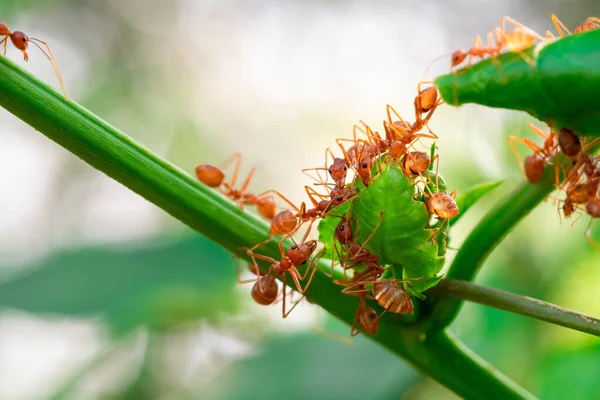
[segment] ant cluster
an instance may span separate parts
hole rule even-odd
[[[396,279],[392,268],[382,263],[380,255],[366,248],[381,224],[387,210],[377,210],[379,220],[366,239],[361,241],[358,234],[359,219],[353,212],[354,202],[374,185],[381,176],[391,169],[398,171],[410,181],[414,188],[410,201],[418,201],[426,218],[422,225],[428,225],[433,219],[439,225],[428,235],[433,241],[443,222],[458,215],[458,208],[452,194],[438,190],[437,171],[432,172],[433,162],[439,163],[439,156],[414,149],[420,139],[438,139],[427,126],[434,112],[442,102],[435,87],[431,86],[421,90],[422,81],[417,88],[418,94],[414,100],[415,122],[411,124],[403,120],[391,106],[387,105],[387,120],[383,122],[384,137],[363,122],[354,126],[352,139],[337,139],[336,143],[341,151],[340,157],[336,157],[331,149],[326,148],[324,166],[304,169],[304,173],[315,180],[314,187],[304,186],[310,203],[302,202],[298,207],[277,190],[272,190],[256,195],[247,192],[253,169],[239,189],[235,189],[240,159],[239,154],[235,156],[237,161],[231,182],[226,184],[223,169],[213,165],[199,165],[195,171],[198,179],[207,186],[217,188],[241,208],[247,205],[256,205],[261,216],[270,221],[271,238],[245,250],[252,261],[249,269],[256,277],[251,291],[252,297],[259,305],[271,305],[281,299],[284,319],[304,297],[318,268],[318,260],[326,254],[326,246],[316,253],[318,242],[307,239],[315,222],[337,219],[333,237],[331,274],[321,271],[333,279],[333,270],[337,265],[344,273],[344,279],[334,279],[335,284],[343,286],[342,293],[359,297],[359,302],[351,332],[352,337],[362,331],[373,335],[377,333],[380,315],[375,309],[367,305],[367,300],[374,300],[387,312],[402,314],[413,314],[413,302],[402,284],[426,280],[427,277]],[[273,240],[273,236],[282,236],[277,242],[281,256],[277,259],[257,253],[257,249]],[[290,306],[287,300],[286,286],[288,273],[294,283],[289,286],[303,296]],[[291,208],[276,213],[275,197],[279,198]],[[260,271],[257,260],[271,264],[265,274]],[[289,238],[295,243],[286,251],[282,243]],[[294,237],[304,225],[306,229],[300,240],[296,241]],[[284,283],[281,297],[276,278]],[[300,266],[305,266],[304,274],[298,272]]]
[[[511,136],[509,138],[512,149],[516,156],[520,158],[513,144],[515,141],[525,144],[535,152],[525,158],[522,168],[527,179],[530,183],[535,184],[541,180],[546,166],[554,166],[554,181],[556,188],[565,192],[566,198],[558,202],[562,204],[562,214],[565,218],[569,218],[575,213],[582,209],[592,218],[586,232],[586,237],[592,244],[596,246],[590,234],[593,220],[600,217],[600,199],[599,195],[600,181],[600,157],[589,154],[597,139],[586,142],[571,129],[561,128],[558,132],[551,130],[547,135],[540,129],[530,124],[530,128],[544,139],[543,147],[539,147],[529,139],[522,139]]]
[[[566,196],[562,202],[562,215],[567,219],[582,209],[592,218],[585,237],[596,246],[590,235],[591,224],[594,219],[600,217],[600,200],[599,196],[600,174],[600,157],[588,154],[594,149],[594,140],[587,143],[574,131],[566,127],[551,131],[547,134],[530,123],[531,130],[544,139],[543,147],[539,147],[533,141],[510,136],[509,143],[517,159],[521,159],[514,145],[515,142],[521,143],[533,150],[533,154],[526,157],[524,162],[520,161],[524,173],[528,181],[533,184],[541,181],[546,166],[550,165],[554,166],[556,188],[565,192]],[[548,30],[543,37],[532,30],[508,17],[502,17],[501,28],[494,29],[496,44],[492,43],[491,32],[488,36],[488,46],[483,46],[478,36],[472,49],[455,51],[452,55],[452,67],[458,66],[469,56],[469,66],[477,56],[482,59],[486,56],[494,57],[501,53],[503,49],[521,54],[526,61],[532,62],[522,51],[540,41],[542,45],[556,36]],[[576,34],[600,28],[600,18],[589,17],[572,31]],[[560,38],[573,33],[560,21],[556,15],[552,14],[551,18]],[[505,26],[507,22],[514,25],[515,29],[505,33]],[[566,171],[564,165],[564,157],[570,166]]]
[[[333,278],[334,267],[339,266],[344,274],[344,279],[334,279],[335,283],[343,286],[342,293],[359,297],[359,302],[351,332],[352,337],[362,331],[372,335],[377,333],[381,314],[387,312],[402,314],[414,313],[411,294],[419,296],[421,292],[409,289],[419,281],[435,280],[443,262],[447,230],[441,230],[445,222],[459,213],[453,193],[449,194],[438,187],[439,157],[433,153],[416,150],[415,146],[420,139],[438,139],[427,124],[442,101],[435,86],[420,88],[425,82],[420,82],[414,99],[415,123],[408,123],[388,104],[387,117],[383,124],[384,137],[363,122],[354,126],[352,139],[336,139],[342,156],[336,157],[331,149],[326,149],[324,166],[302,170],[315,180],[314,187],[304,186],[310,203],[302,202],[298,207],[275,189],[256,195],[247,192],[253,169],[239,189],[235,188],[240,159],[239,154],[231,183],[224,183],[224,172],[216,166],[204,165],[196,167],[198,180],[211,187],[220,188],[221,192],[240,206],[256,204],[260,215],[269,220],[271,239],[244,250],[251,259],[250,270],[256,277],[251,291],[253,299],[261,305],[269,305],[281,300],[283,318],[287,316],[304,297],[317,270],[318,260],[328,253],[325,246],[314,256],[319,243],[308,239],[313,223],[319,219],[324,223],[339,218],[332,233],[333,241],[329,254],[332,260],[331,274],[324,273]],[[428,223],[423,223],[429,243],[437,245],[435,257],[442,257],[442,264],[422,276],[405,274],[403,279],[396,279],[394,261],[390,262],[372,243],[378,241],[376,231],[382,226],[385,216],[394,213],[384,209],[375,210],[379,215],[377,222],[362,217],[355,207],[381,176],[392,169],[400,172],[412,185],[414,193],[411,199],[423,207]],[[516,154],[513,142],[521,142],[535,151],[525,159],[523,168],[527,178],[532,184],[541,180],[546,165],[555,165],[556,185],[567,193],[562,212],[567,218],[581,207],[594,218],[600,216],[600,200],[597,193],[600,180],[599,158],[590,156],[587,151],[593,143],[584,144],[576,133],[566,128],[547,134],[532,125],[533,130],[545,139],[543,147],[539,147],[529,139],[510,138],[510,144]],[[487,35],[487,45],[477,36],[471,49],[452,52],[451,61],[452,70],[468,59],[469,66],[477,59],[494,58],[505,51],[518,53],[528,63],[534,63],[523,51],[539,42],[545,43],[556,37],[549,31],[543,36],[511,18],[503,16],[500,26]],[[273,236],[282,236],[278,243],[280,257],[276,259],[258,253],[256,249],[273,240]],[[556,156],[560,150],[573,164],[565,174],[566,178],[561,184],[559,178],[560,164]],[[303,296],[286,307],[286,280],[288,273],[292,280],[291,290]],[[591,17],[573,30],[577,33],[600,27],[600,19]],[[551,16],[559,36],[571,33],[557,17]],[[276,213],[275,196],[284,201],[290,208]],[[260,272],[257,259],[271,264],[266,273]],[[383,309],[380,315],[366,300],[375,300]],[[294,235],[307,224],[307,229],[299,241],[294,240]],[[289,238],[295,243],[286,251],[282,242]],[[282,296],[276,281],[279,277],[283,283]],[[364,225],[369,225],[369,232],[365,235]],[[305,266],[304,275],[299,272],[300,266]],[[436,165],[434,174],[432,170],[434,161]],[[508,25],[515,27],[507,31]]]

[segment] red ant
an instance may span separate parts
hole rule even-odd
[[[196,166],[195,172],[198,179],[207,186],[220,189],[223,194],[230,199],[237,202],[238,206],[242,209],[244,204],[251,205],[256,205],[260,215],[267,219],[272,220],[275,216],[276,210],[276,206],[272,197],[266,197],[269,192],[256,195],[246,192],[255,170],[253,167],[239,189],[235,188],[241,161],[241,154],[237,153],[231,158],[236,160],[232,179],[230,183],[224,182],[225,175],[222,169],[216,166],[207,164]],[[226,165],[232,160],[230,159],[224,163]]]
[[[306,203],[302,202],[300,208],[296,207],[293,203],[282,194],[276,190],[268,191],[278,196],[288,204],[295,212],[288,210],[282,211],[273,218],[270,229],[270,234],[281,235],[287,235],[284,237],[290,237],[299,230],[303,223],[309,221],[313,221],[324,216],[333,207],[339,206],[352,198],[358,193],[358,189],[345,187],[343,188],[335,187],[330,193],[330,200],[325,200],[317,201],[313,196],[324,197],[315,191],[311,187],[305,186],[305,190],[313,205],[313,209],[307,209]]]
[[[482,59],[487,55],[494,59],[505,49],[510,52],[519,53],[524,60],[534,67],[535,63],[522,52],[532,46],[538,40],[544,41],[546,39],[529,28],[509,17],[506,16],[501,18],[500,28],[494,28],[493,35],[497,43],[493,45],[492,33],[488,33],[487,38],[487,45],[484,45],[480,37],[476,35],[472,48],[468,50],[458,50],[452,53],[451,58],[451,67],[456,67],[461,64],[468,57],[470,57],[468,65],[471,65],[476,57]],[[507,33],[505,26],[508,22],[516,27]]]
[[[374,335],[378,332],[379,324],[379,317],[374,309],[366,306],[365,300],[365,296],[361,296],[360,301],[354,320],[353,324],[351,328],[351,336],[357,336],[361,331],[365,332],[370,335]],[[360,329],[355,328],[358,322]]]
[[[283,293],[282,314],[283,318],[287,317],[292,309],[286,312],[285,308],[286,300],[285,288],[286,282],[286,271],[292,277],[296,290],[303,295],[311,283],[317,268],[315,264],[312,272],[309,277],[310,268],[314,263],[314,259],[308,264],[304,275],[300,274],[296,267],[305,265],[317,247],[317,242],[313,240],[306,241],[310,228],[305,234],[299,244],[295,243],[286,253],[281,242],[278,243],[281,256],[279,261],[267,256],[254,253],[255,250],[272,239],[260,243],[247,250],[247,253],[252,259],[256,271],[259,269],[256,260],[257,259],[271,263],[267,273],[263,276],[259,275],[252,289],[252,296],[256,302],[262,305],[268,305],[273,303],[277,297],[277,287],[275,279],[281,277],[284,287]],[[303,289],[299,281],[304,281],[308,276],[308,280]]]
[[[579,25],[574,29],[573,34],[576,34],[600,28],[600,18],[596,17],[588,17],[583,23]],[[567,35],[572,35],[568,28],[561,22],[555,14],[551,14],[551,18],[556,29],[560,37],[565,37],[565,31]],[[549,35],[553,36],[550,32]]]
[[[318,171],[326,170],[332,178],[337,188],[344,188],[347,174],[348,165],[346,160],[342,158],[338,158],[334,156],[331,150],[327,147],[325,155],[325,167],[309,168],[301,170],[303,173],[316,180],[321,184],[326,185],[326,180],[324,181]],[[317,171],[319,178],[317,179],[307,173],[307,171],[313,171]],[[328,156],[330,155],[333,161],[331,165],[327,168],[328,162]]]
[[[534,142],[526,138],[524,139],[513,136],[509,136],[509,145],[522,166],[525,175],[530,183],[536,183],[540,181],[544,172],[545,165],[552,165],[548,160],[555,155],[559,148],[558,135],[552,131],[547,135],[539,128],[530,123],[529,126],[533,131],[544,139],[544,144],[542,148],[538,147]],[[521,162],[521,158],[514,145],[514,141],[522,143],[535,151],[532,155],[527,156],[524,163]],[[555,177],[555,181],[557,185],[559,181],[558,166],[556,162]]]
[[[69,100],[62,77],[53,56],[48,44],[40,39],[29,37],[24,33],[20,31],[11,31],[9,27],[4,23],[0,23],[0,37],[4,37],[0,42],[3,47],[3,54],[6,55],[8,39],[11,41],[15,48],[16,48],[22,52],[25,61],[28,61],[28,55],[27,50],[29,43],[32,43],[39,48],[44,55],[49,59],[60,83],[64,95],[66,100]],[[45,51],[38,43],[40,43],[45,46],[48,52]]]

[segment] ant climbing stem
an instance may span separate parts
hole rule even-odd
[[[58,79],[63,93],[66,100],[69,100],[64,84],[64,82],[53,55],[47,42],[31,37],[20,31],[11,31],[9,27],[4,23],[0,23],[0,37],[4,37],[0,42],[3,48],[3,55],[6,55],[8,39],[11,41],[15,48],[21,51],[26,62],[29,58],[27,50],[29,43],[33,43],[48,59],[51,63]],[[47,53],[40,45],[40,44],[46,47]]]
[[[247,190],[254,173],[256,169],[252,168],[239,189],[236,189],[236,185],[241,163],[241,153],[236,153],[222,164],[222,168],[216,166],[208,164],[199,165],[195,167],[195,172],[199,181],[208,186],[214,188],[218,188],[224,196],[237,203],[238,207],[243,210],[244,205],[256,205],[260,215],[269,220],[274,218],[276,211],[276,206],[272,196],[268,197],[269,191],[256,195],[248,192]],[[232,160],[236,160],[231,181],[229,183],[225,182],[225,175],[222,169],[228,166]]]

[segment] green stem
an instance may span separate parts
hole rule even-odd
[[[540,300],[500,290],[482,286],[466,281],[450,279],[442,279],[438,285],[426,292],[433,297],[439,296],[470,301],[537,319],[561,326],[598,336],[600,336],[600,320],[596,318]]]
[[[68,102],[58,93],[22,70],[5,57],[0,57],[0,105],[57,143],[88,163],[142,196],[181,221],[227,249],[247,259],[243,246],[249,247],[268,238],[268,226],[253,214],[244,211],[218,193],[200,184],[193,178],[166,161],[161,159],[107,123],[74,102]],[[529,397],[526,393],[507,378],[483,367],[460,347],[450,346],[444,341],[423,340],[425,333],[414,326],[403,326],[402,317],[387,312],[380,320],[380,332],[373,339],[409,361],[425,374],[433,377],[463,397],[488,398],[501,394],[506,398]],[[348,324],[352,324],[358,303],[358,298],[341,294],[340,288],[322,273],[316,273],[307,295],[311,300]],[[263,254],[278,258],[279,252],[274,242],[260,249]],[[455,359],[463,361],[457,367],[465,367],[465,372],[461,371],[451,364]],[[472,384],[471,376],[477,376],[483,384]],[[435,346],[441,346],[439,353],[449,358],[439,357]]]
[[[471,232],[460,248],[446,276],[448,278],[470,281],[474,280],[477,274],[491,252],[517,224],[521,220],[552,192],[554,188],[553,183],[554,176],[552,168],[547,168],[541,181],[535,184],[531,184],[525,180],[517,189],[484,217]],[[436,300],[429,316],[432,329],[437,330],[447,327],[457,316],[464,300],[448,297]]]

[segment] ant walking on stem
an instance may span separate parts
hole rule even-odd
[[[47,43],[39,39],[27,36],[26,34],[20,31],[12,31],[5,23],[0,23],[0,37],[4,37],[0,42],[3,48],[3,54],[6,55],[7,45],[9,38],[15,48],[16,48],[22,52],[25,61],[28,61],[29,56],[27,50],[29,43],[32,43],[39,48],[42,53],[50,60],[61,87],[63,93],[66,100],[69,100],[62,77],[56,63],[51,51]],[[41,44],[47,48],[47,53],[40,45]]]
[[[244,204],[256,205],[260,215],[269,220],[274,218],[276,211],[276,206],[272,197],[267,197],[268,192],[257,195],[246,192],[255,170],[253,167],[239,189],[235,188],[241,161],[241,153],[236,153],[233,157],[225,162],[224,166],[228,165],[235,158],[235,165],[232,179],[230,183],[225,182],[225,175],[222,169],[216,166],[208,164],[198,165],[195,169],[196,177],[204,184],[213,188],[219,188],[223,195],[236,202],[242,210]]]

